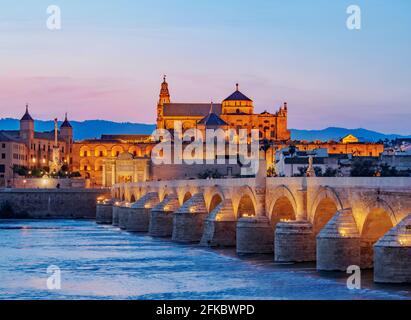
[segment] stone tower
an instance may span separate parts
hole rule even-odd
[[[287,141],[291,139],[291,133],[289,129],[288,128],[288,106],[286,101],[276,114],[277,118],[277,125],[276,123],[277,131],[277,140],[282,140]]]
[[[60,129],[60,134],[61,138],[65,141],[66,145],[66,148],[64,154],[64,160],[65,160],[67,164],[70,164],[70,154],[72,154],[73,136],[73,129],[67,117],[67,113],[66,112],[64,122],[61,124]]]
[[[26,104],[26,111],[20,121],[20,127],[19,134],[21,138],[25,141],[26,145],[30,146],[31,142],[34,138],[34,121],[30,114],[29,113],[28,108],[28,104]]]
[[[165,126],[164,121],[163,115],[164,117],[164,104],[170,103],[170,95],[169,91],[168,84],[166,81],[166,76],[164,75],[163,81],[161,85],[161,87],[158,104],[157,107],[157,128],[162,130]]]

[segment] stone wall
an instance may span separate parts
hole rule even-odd
[[[81,219],[94,219],[96,215],[96,199],[101,196],[110,197],[110,190],[102,189],[69,189],[65,190],[57,189],[5,189],[0,191],[0,209],[3,208],[5,203],[9,204],[12,211],[12,218],[33,218],[38,219],[53,218],[62,219],[66,218]]]
[[[235,176],[240,174],[241,170],[240,166],[237,164],[228,165],[230,164],[215,164],[211,165],[203,164],[195,164],[191,165],[183,164],[174,164],[169,165],[152,165],[151,169],[151,173],[152,177],[151,180],[155,181],[164,180],[193,179],[198,179],[198,176],[209,170],[213,172],[216,171],[222,176]]]

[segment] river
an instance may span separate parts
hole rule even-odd
[[[362,272],[362,290],[349,290],[346,285],[347,274],[341,273],[318,273],[315,269],[315,264],[275,264],[270,255],[247,257],[238,257],[233,249],[227,250],[214,250],[191,245],[179,245],[168,240],[154,239],[148,236],[128,233],[111,226],[101,226],[92,221],[62,220],[0,220],[0,299],[227,299],[231,300],[248,299],[411,299],[411,286],[397,285],[377,285],[372,282],[372,271]],[[61,290],[50,290],[47,286],[47,268],[52,265],[57,266],[61,272]]]

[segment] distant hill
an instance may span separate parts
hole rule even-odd
[[[82,122],[76,121],[69,121],[73,127],[74,137],[75,140],[81,140],[94,138],[98,138],[103,134],[151,134],[155,128],[155,125],[134,123],[120,123],[102,120],[87,120]],[[19,121],[15,119],[6,118],[8,119],[0,119],[0,130],[17,130],[19,127]],[[47,121],[35,120],[35,131],[49,131],[54,129],[54,121]]]
[[[131,122],[121,123],[103,120],[88,120],[83,122],[75,121],[70,121],[73,127],[75,140],[79,140],[97,138],[104,134],[151,134],[155,128],[155,124],[151,124],[129,123]],[[291,129],[292,140],[309,140],[307,141],[320,140],[324,141],[333,140],[338,140],[346,135],[351,134],[365,141],[375,142],[381,139],[410,138],[411,136],[405,136],[393,134],[385,134],[360,128],[356,129],[352,129],[332,127],[320,130],[307,130]],[[19,127],[19,121],[16,119],[7,118],[5,119],[0,119],[0,130],[17,130]],[[53,121],[47,121],[35,120],[35,129],[38,131],[49,131],[53,129]]]
[[[338,140],[346,135],[351,134],[364,141],[373,142],[380,140],[388,139],[390,140],[398,138],[411,138],[411,136],[406,136],[395,134],[386,134],[361,128],[353,129],[342,128],[334,127],[330,127],[325,129],[319,130],[307,130],[291,129],[292,139],[297,140],[309,140],[307,141],[318,140],[326,141],[331,140]]]

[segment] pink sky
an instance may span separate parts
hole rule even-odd
[[[33,117],[40,119],[62,118],[67,111],[73,120],[101,119],[147,123],[155,123],[157,101],[163,73],[168,75],[172,102],[219,102],[233,92],[236,82],[240,82],[240,90],[255,101],[255,112],[275,112],[284,100],[289,104],[289,127],[303,129],[319,129],[331,126],[355,128],[360,127],[390,133],[411,134],[409,126],[411,93],[411,66],[410,21],[407,14],[411,8],[410,1],[400,1],[387,12],[388,3],[359,1],[365,13],[363,29],[357,33],[348,31],[345,26],[346,13],[344,4],[320,0],[314,4],[295,5],[277,1],[251,3],[241,0],[194,2],[178,1],[104,2],[93,0],[86,3],[78,0],[55,2],[61,6],[63,17],[63,30],[52,32],[45,27],[47,0],[21,0],[18,5],[11,1],[3,6],[0,16],[0,117],[20,118],[28,101]]]

